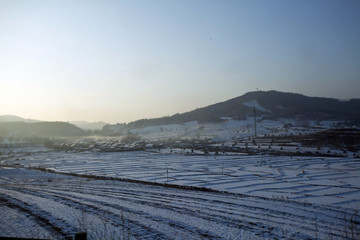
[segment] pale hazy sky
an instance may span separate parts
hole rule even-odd
[[[360,97],[360,0],[338,0],[262,0],[174,0],[82,1],[50,0],[36,1],[0,0],[0,115],[11,114],[33,119],[66,121],[79,120],[115,122],[127,122],[142,118],[160,117],[188,111],[241,95],[249,91],[262,90],[274,90],[296,92],[311,96],[320,96],[347,99]]]

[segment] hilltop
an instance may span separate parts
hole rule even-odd
[[[164,117],[152,119],[143,119],[128,123],[127,125],[130,128],[135,128],[160,125],[169,124],[179,124],[192,121],[196,121],[199,123],[218,123],[230,118],[234,120],[245,120],[248,116],[253,115],[254,106],[258,114],[268,119],[289,118],[296,118],[318,120],[360,120],[360,99],[354,99],[343,101],[338,99],[317,97],[310,97],[295,93],[290,93],[274,91],[258,91],[247,93],[243,95],[229,100],[193,110],[189,112],[178,114],[168,117]]]
[[[342,100],[330,98],[314,97],[305,96],[300,94],[274,91],[257,91],[255,92],[250,92],[238,97],[191,111],[171,116],[151,119],[142,119],[125,124],[108,125],[103,128],[103,134],[114,134],[124,132],[124,130],[139,129],[148,127],[179,124],[188,124],[192,122],[199,124],[224,123],[230,120],[237,121],[244,121],[253,116],[255,111],[260,120],[270,120],[291,119],[304,122],[309,121],[341,121],[350,125],[360,125],[360,99]]]

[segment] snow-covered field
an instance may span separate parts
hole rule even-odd
[[[3,164],[17,164],[24,166],[47,168],[58,172],[131,179],[152,182],[210,188],[216,190],[260,196],[289,199],[304,202],[319,203],[356,209],[360,209],[360,158],[311,157],[297,156],[239,155],[220,155],[216,156],[192,155],[144,151],[105,153],[81,152],[58,152],[54,151],[15,157],[3,161]]]
[[[1,208],[3,223],[0,228],[2,235],[11,236],[29,237],[29,231],[32,237],[44,237],[59,238],[70,237],[80,231],[88,231],[90,239],[111,239],[123,237],[133,239],[297,239],[322,238],[341,239],[351,234],[349,222],[360,221],[358,217],[354,217],[355,211],[338,207],[315,204],[305,204],[298,202],[252,196],[180,189],[119,181],[101,180],[53,174],[32,170],[3,167],[0,168]]]
[[[105,153],[83,152],[36,151],[29,149],[2,155],[0,174],[0,206],[2,217],[8,221],[0,230],[0,235],[13,236],[33,235],[60,238],[85,229],[91,235],[91,239],[101,239],[128,235],[134,239],[303,239],[309,238],[330,239],[344,239],[352,233],[360,234],[358,209],[360,209],[360,158],[270,156],[266,155],[189,155],[165,151],[154,152],[148,151]],[[40,167],[62,173],[110,177],[118,179],[132,179],[146,182],[199,187],[194,190],[105,179],[98,179],[41,172],[22,167]],[[212,189],[216,192],[200,191],[200,188]],[[23,226],[27,226],[25,231],[19,231]]]

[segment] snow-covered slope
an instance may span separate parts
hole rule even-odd
[[[253,100],[248,102],[242,103],[243,105],[251,108],[255,108],[257,110],[262,112],[266,112],[270,113],[271,111],[268,110],[261,106],[257,101],[258,100]]]
[[[177,139],[181,140],[188,139],[212,139],[216,141],[230,141],[236,139],[254,136],[254,118],[248,116],[246,120],[234,120],[230,118],[222,118],[226,119],[219,123],[212,123],[202,124],[195,121],[188,122],[181,124],[173,124],[152,126],[141,128],[129,129],[124,125],[113,125],[107,129],[107,135],[121,135],[136,134],[144,140],[156,140]],[[332,128],[338,125],[339,121],[304,121],[296,119],[288,119],[270,120],[259,118],[256,125],[258,137],[265,134],[275,136],[294,135],[311,133]]]
[[[183,113],[179,113],[172,116],[150,119],[142,119],[126,124],[130,128],[137,128],[149,126],[155,126],[169,124],[177,124],[192,121],[197,121],[200,123],[218,123],[226,117],[235,120],[243,120],[253,115],[253,108],[257,109],[257,114],[261,114],[268,118],[274,120],[284,118],[300,118],[308,120],[347,120],[355,124],[360,125],[360,118],[357,109],[360,109],[360,99],[355,99],[344,101],[328,98],[310,97],[299,94],[274,91],[257,91],[255,92],[250,92],[235,98]]]

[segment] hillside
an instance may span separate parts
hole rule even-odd
[[[39,122],[39,120],[27,119],[17,116],[13,115],[1,115],[0,118],[0,122]]]
[[[152,119],[143,119],[128,123],[127,125],[130,128],[137,128],[151,126],[171,124],[179,124],[192,121],[196,121],[199,123],[217,123],[223,121],[224,117],[236,120],[245,120],[247,116],[253,115],[253,108],[256,107],[257,115],[261,115],[267,119],[290,118],[295,118],[318,120],[360,120],[360,99],[353,99],[345,101],[330,98],[310,97],[299,94],[274,91],[257,91],[247,93],[241,96],[222,102],[211,105],[188,112],[180,114],[176,114],[172,116]]]
[[[106,123],[101,121],[97,122],[79,121],[70,121],[69,123],[75,126],[84,130],[101,130],[106,124]],[[27,123],[40,122],[46,122],[41,120],[27,119],[18,116],[12,115],[0,115],[0,123],[11,122],[23,122]]]
[[[97,122],[78,121],[71,121],[70,123],[84,130],[100,130],[106,125],[107,125],[106,123],[101,121]]]
[[[21,136],[28,137],[65,137],[80,136],[84,136],[88,134],[83,130],[71,124],[63,122],[36,122],[32,123],[18,122],[5,122],[0,124],[0,136],[5,137],[23,137]]]

